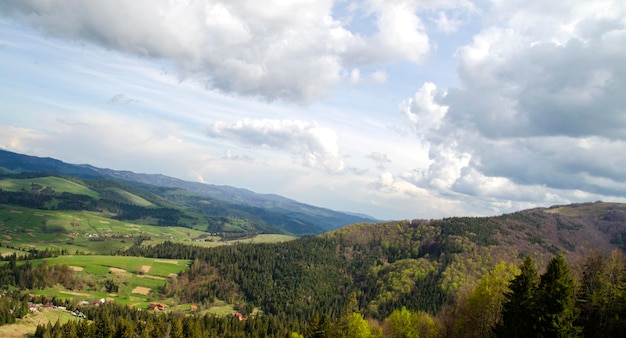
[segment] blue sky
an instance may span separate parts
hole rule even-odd
[[[382,219],[436,218],[457,215],[494,215],[530,207],[600,200],[626,202],[626,37],[626,7],[621,1],[404,1],[165,1],[5,0],[0,5],[0,149],[121,170],[164,174],[193,181],[236,186],[262,193],[274,193],[322,207],[369,214]]]

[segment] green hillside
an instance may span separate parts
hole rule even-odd
[[[137,224],[184,227],[217,234],[228,239],[253,237],[257,234],[291,234],[300,235],[321,232],[321,230],[302,221],[290,219],[267,210],[248,206],[237,206],[224,201],[209,199],[192,192],[176,188],[164,188],[145,184],[120,182],[111,180],[93,179],[82,180],[74,178],[51,176],[47,174],[28,173],[18,175],[0,176],[0,203],[42,210],[85,211],[115,220],[128,221]]]
[[[38,250],[51,249],[64,250],[70,253],[79,252],[105,254],[129,247],[139,240],[148,243],[158,243],[166,240],[177,242],[217,241],[219,238],[209,236],[206,232],[182,227],[164,227],[124,222],[105,217],[85,211],[73,211],[41,210],[5,205],[0,205],[0,245],[25,250],[33,248]]]
[[[131,218],[136,223],[159,225],[177,225],[215,232],[242,233],[248,236],[258,233],[313,235],[354,223],[374,221],[371,217],[340,212],[308,205],[276,195],[255,193],[245,189],[186,181],[162,175],[152,175],[98,168],[88,165],[77,165],[65,163],[56,159],[31,156],[0,150],[0,178],[25,180],[20,182],[5,182],[6,186],[24,187],[26,191],[0,188],[0,202],[36,208],[81,210],[98,208],[110,210],[114,213],[121,213],[118,217]],[[61,186],[46,184],[45,180],[57,181],[56,176],[83,186],[97,193],[98,195]],[[28,179],[43,179],[39,185],[32,186]],[[87,196],[97,201],[86,200],[79,196]]]
[[[144,309],[150,301],[162,301],[170,310],[165,323],[175,323],[176,317],[189,313],[192,304],[203,313],[231,313],[236,310],[249,318],[250,326],[229,326],[230,317],[200,317],[212,332],[231,332],[233,336],[265,336],[256,332],[261,326],[272,332],[271,336],[286,336],[291,332],[304,332],[304,337],[313,337],[312,331],[318,330],[322,337],[347,337],[343,333],[355,325],[368,332],[380,332],[376,337],[396,337],[401,327],[425,330],[418,337],[492,337],[499,321],[509,283],[519,273],[522,259],[530,255],[537,264],[537,279],[542,281],[532,291],[547,301],[566,301],[582,315],[569,318],[587,332],[611,332],[611,328],[603,327],[591,316],[617,316],[625,314],[626,297],[618,291],[626,287],[626,257],[617,250],[624,247],[626,204],[593,203],[532,209],[494,217],[455,217],[438,220],[416,220],[352,225],[320,236],[304,237],[289,241],[285,238],[259,237],[277,243],[259,243],[255,240],[237,240],[228,245],[202,247],[192,240],[133,241],[115,256],[66,255],[13,262],[17,259],[0,264],[0,281],[9,281],[13,287],[27,285],[30,277],[35,283],[29,292],[38,295],[53,296],[63,302],[88,298],[112,298],[117,303]],[[108,219],[82,211],[70,217],[85,217],[76,228],[85,231],[93,224],[109,229],[142,226]],[[5,208],[4,215],[14,215],[16,222],[27,223],[38,210]],[[548,295],[546,290],[555,286],[547,283],[564,283],[570,294]],[[626,327],[626,320],[612,320],[616,331]],[[565,276],[547,281],[550,268]],[[27,233],[20,240],[46,235],[33,230],[33,237]],[[128,311],[135,317],[135,310],[114,307],[117,313]],[[145,231],[164,229],[174,228],[146,226]],[[602,294],[610,295],[611,303],[603,302]],[[57,219],[72,213],[57,211]],[[548,310],[536,306],[537,316]],[[55,218],[50,215],[50,224],[55,225]],[[34,252],[36,257],[50,253]],[[141,317],[143,321],[152,321],[151,317]],[[400,336],[417,337],[414,333]],[[30,276],[46,276],[38,279]]]
[[[286,235],[268,235],[261,234],[243,238],[237,237],[232,239],[219,237],[203,231],[177,226],[164,227],[126,222],[105,217],[97,213],[82,211],[41,210],[0,204],[0,252],[3,256],[17,252],[18,254],[31,249],[46,250],[63,250],[69,253],[81,252],[82,253],[107,254],[130,247],[138,241],[148,245],[161,243],[165,241],[207,247],[217,246],[239,241],[257,243],[278,242],[292,240],[297,237]]]
[[[41,290],[37,294],[54,296],[64,299],[73,299],[77,301],[109,298],[119,303],[147,308],[150,299],[154,299],[154,293],[166,285],[168,279],[173,277],[188,267],[190,260],[174,260],[137,257],[120,257],[89,255],[60,256],[52,258],[32,260],[32,265],[41,265],[44,261],[49,265],[67,265],[72,268],[77,278],[83,281],[82,287],[74,288],[70,290],[57,286]]]
[[[0,189],[7,191],[19,191],[28,190],[42,192],[46,187],[60,193],[66,192],[71,194],[84,195],[97,199],[100,197],[99,194],[88,187],[82,184],[64,178],[52,176],[48,176],[44,177],[41,177],[25,179],[15,179],[7,178],[0,180]]]
[[[142,197],[136,195],[130,192],[117,187],[112,187],[110,188],[106,188],[107,191],[117,195],[118,199],[122,202],[143,207],[155,207],[156,205]]]
[[[133,246],[127,254],[150,256],[158,252],[166,252],[174,257],[197,258],[207,262],[207,267],[197,266],[198,271],[213,271],[214,275],[194,274],[187,279],[185,290],[176,291],[174,286],[171,294],[194,300],[194,285],[222,290],[215,297],[226,296],[264,308],[287,312],[297,308],[304,317],[320,310],[320,304],[343,304],[350,293],[356,293],[359,305],[365,314],[378,318],[385,318],[394,310],[405,306],[411,310],[437,313],[446,303],[455,301],[463,291],[476,285],[477,281],[501,261],[517,265],[525,255],[532,255],[542,269],[555,254],[562,253],[569,261],[576,262],[593,250],[606,253],[625,246],[621,235],[626,232],[626,222],[609,218],[610,214],[626,210],[625,204],[595,204],[594,210],[605,210],[597,214],[581,214],[575,217],[555,213],[555,209],[533,209],[495,217],[457,217],[439,220],[419,220],[353,225],[316,237],[309,237],[286,243],[257,245],[242,245],[209,249],[187,249],[168,243],[154,248]],[[582,206],[572,205],[560,209],[567,210]],[[239,269],[231,269],[234,261]],[[251,273],[238,274],[239,270]],[[310,297],[318,301],[309,302]]]

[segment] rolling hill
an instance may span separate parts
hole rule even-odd
[[[268,233],[288,233],[298,235],[317,234],[355,223],[376,221],[371,217],[335,211],[308,205],[276,195],[268,194],[258,194],[245,189],[186,181],[162,175],[152,175],[98,168],[88,165],[77,165],[65,163],[56,159],[36,157],[0,150],[0,173],[4,175],[6,181],[0,185],[0,189],[10,190],[14,187],[24,188],[18,184],[30,184],[34,183],[57,190],[50,186],[33,181],[26,183],[19,183],[14,179],[23,178],[45,180],[46,174],[81,179],[76,184],[89,186],[92,182],[105,181],[116,182],[123,187],[115,187],[112,183],[107,191],[99,191],[112,200],[137,205],[139,200],[144,208],[155,203],[139,195],[150,195],[154,200],[156,195],[160,201],[155,205],[191,209],[210,216],[229,219],[234,221],[217,221],[224,223],[247,224],[243,227],[234,226],[244,232],[250,231]],[[64,192],[75,193],[70,190],[63,188]]]
[[[182,279],[168,285],[167,297],[179,297],[187,301],[200,301],[209,297],[224,297],[255,306],[273,314],[297,313],[298,317],[310,319],[317,313],[332,313],[343,306],[353,293],[360,310],[367,316],[382,319],[403,306],[412,311],[427,311],[434,314],[457,301],[470,290],[499,263],[518,265],[525,256],[532,255],[542,272],[550,258],[560,253],[566,257],[574,271],[580,271],[583,257],[593,252],[607,254],[614,250],[626,248],[626,204],[596,202],[526,210],[494,217],[455,217],[437,220],[418,220],[355,224],[314,237],[307,237],[279,244],[225,246],[209,249],[187,247],[167,242],[153,247],[133,247],[126,253],[130,255],[182,259],[197,259],[204,263],[193,266]],[[214,290],[208,296],[203,290]]]

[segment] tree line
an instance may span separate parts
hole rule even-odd
[[[303,321],[297,315],[285,313],[280,314],[264,313],[242,321],[233,316],[187,315],[172,313],[158,315],[115,304],[107,304],[85,310],[92,322],[75,321],[62,325],[43,324],[37,328],[36,337],[141,337],[158,336],[181,337],[278,337],[292,338],[305,337],[371,338],[484,337],[623,337],[626,332],[626,273],[623,254],[617,252],[608,257],[596,254],[587,255],[576,277],[561,254],[551,258],[544,273],[539,275],[533,259],[529,256],[517,267],[503,263],[497,265],[478,281],[477,285],[455,304],[450,304],[435,316],[423,311],[411,311],[404,307],[395,310],[381,321],[365,317],[359,307],[356,293],[351,293],[336,317],[316,312],[309,320]]]

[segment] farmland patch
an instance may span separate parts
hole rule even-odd
[[[150,293],[151,289],[146,287],[138,286],[131,291],[131,293],[136,294],[147,295]]]
[[[109,272],[110,272],[116,275],[123,276],[130,276],[131,274],[127,271],[123,269],[111,267],[109,268]]]

